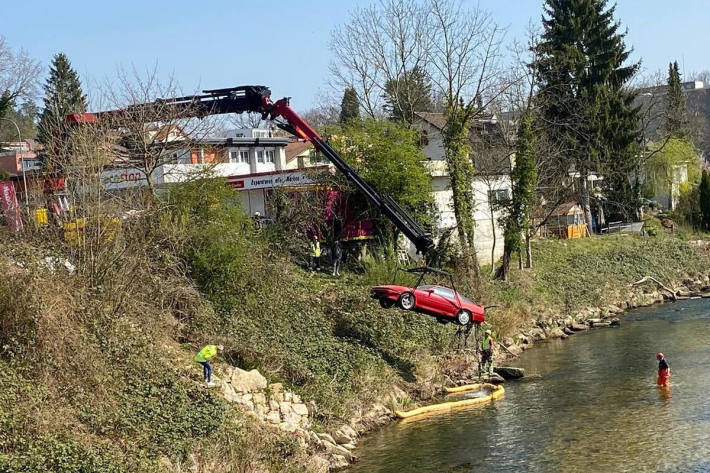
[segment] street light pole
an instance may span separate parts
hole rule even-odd
[[[10,119],[6,118],[0,118],[0,120],[8,121],[14,125],[16,129],[18,134],[18,138],[20,146],[20,162],[22,170],[23,181],[24,185],[25,203],[29,212],[29,204],[28,193],[24,161],[22,145],[22,140],[21,133],[19,127],[16,122]]]

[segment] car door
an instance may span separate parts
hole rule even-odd
[[[432,299],[434,287],[432,286],[420,286],[414,291],[416,303],[416,308],[429,311],[432,310]]]
[[[456,297],[454,291],[450,289],[442,287],[435,287],[430,299],[431,305],[432,306],[431,310],[444,315],[453,316],[457,314],[458,310],[458,305],[456,301]]]

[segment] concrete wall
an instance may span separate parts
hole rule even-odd
[[[425,132],[428,142],[422,149],[425,155],[431,160],[444,160],[445,158],[444,154],[443,137],[440,131],[432,125],[426,122],[419,122],[417,127]]]
[[[491,264],[491,251],[495,245],[494,259],[499,259],[503,252],[503,230],[499,223],[501,211],[493,211],[493,222],[491,222],[491,212],[489,198],[489,191],[497,189],[510,191],[511,185],[509,176],[499,176],[483,179],[478,177],[473,183],[475,205],[474,209],[475,235],[476,250],[481,264]],[[437,225],[440,230],[456,227],[456,221],[453,206],[452,192],[450,186],[450,181],[448,177],[432,177],[432,190],[438,212],[438,220]]]

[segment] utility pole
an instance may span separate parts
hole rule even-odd
[[[8,121],[14,125],[17,131],[20,149],[20,162],[22,170],[24,189],[25,203],[27,207],[27,211],[29,211],[29,207],[28,192],[25,169],[23,153],[21,133],[19,127],[16,122],[10,119],[6,118],[0,118],[0,120]]]

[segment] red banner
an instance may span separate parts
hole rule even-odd
[[[23,227],[21,217],[20,208],[17,199],[14,184],[10,181],[0,182],[0,203],[6,218],[6,220],[11,232],[19,232]]]

